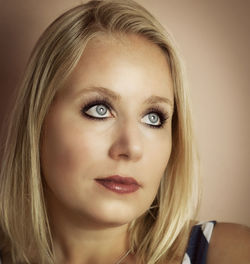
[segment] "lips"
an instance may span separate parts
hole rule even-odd
[[[101,185],[107,189],[114,192],[121,194],[126,194],[136,192],[140,187],[140,185],[134,178],[130,177],[123,177],[118,175],[114,175],[108,177],[95,179],[97,183]]]

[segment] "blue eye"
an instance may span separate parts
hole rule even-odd
[[[167,118],[162,112],[158,112],[158,110],[154,110],[154,112],[151,112],[144,116],[141,120],[142,121],[146,124],[150,126],[150,127],[157,128],[163,127],[164,124]]]
[[[99,104],[101,105],[96,105],[89,108],[85,113],[90,116],[98,118],[98,117],[101,118],[105,118],[110,116],[111,115],[106,115],[109,110],[105,105],[103,105]]]
[[[104,119],[112,116],[111,113],[111,109],[106,101],[95,100],[97,101],[92,101],[92,102],[87,104],[81,111],[86,117],[94,119]]]
[[[86,105],[82,108],[81,113],[86,117],[92,119],[100,120],[104,120],[113,116],[112,113],[112,108],[111,103],[106,100],[97,100],[99,99],[92,101]],[[155,106],[155,107],[148,109],[146,114],[144,114],[143,119],[142,117],[141,122],[145,123],[147,125],[152,128],[159,128],[163,127],[166,122],[168,118],[168,114],[158,106]]]

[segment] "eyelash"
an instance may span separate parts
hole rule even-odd
[[[91,119],[104,121],[107,117],[102,117],[104,118],[91,116],[86,113],[90,108],[98,105],[102,105],[106,107],[107,108],[109,112],[111,112],[113,108],[112,104],[108,98],[95,98],[97,99],[90,100],[90,101],[85,103],[81,110],[81,114],[85,116],[86,118]],[[166,121],[169,117],[168,113],[162,109],[161,108],[160,106],[155,106],[150,108],[144,113],[144,115],[143,116],[153,113],[157,114],[160,120],[160,125],[153,125],[145,123],[145,125],[149,126],[149,127],[157,129],[162,128],[163,128],[166,122]]]

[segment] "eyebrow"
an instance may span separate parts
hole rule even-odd
[[[80,96],[78,95],[83,94],[90,92],[97,92],[107,96],[111,98],[115,101],[119,101],[121,98],[121,96],[113,91],[107,88],[98,86],[93,86],[91,87],[85,88],[78,93],[77,94],[76,96]],[[165,103],[171,106],[172,109],[173,107],[173,103],[169,98],[153,95],[152,95],[144,101],[144,104],[164,103]]]

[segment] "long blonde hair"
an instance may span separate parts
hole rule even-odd
[[[182,259],[191,223],[195,216],[199,199],[199,171],[197,151],[195,145],[192,127],[192,117],[189,100],[189,95],[185,79],[185,73],[180,55],[172,37],[148,11],[132,0],[104,0],[102,1],[91,1],[80,5],[68,11],[55,20],[46,30],[39,39],[31,55],[26,71],[23,83],[17,95],[10,118],[4,143],[0,175],[0,230],[1,234],[0,249],[4,252],[9,252],[14,263],[20,262],[31,263],[33,257],[39,259],[39,263],[54,264],[54,258],[53,245],[44,196],[40,164],[40,155],[41,137],[44,119],[56,94],[78,62],[89,40],[100,33],[115,34],[136,34],[142,36],[161,48],[164,52],[168,61],[174,86],[174,112],[172,122],[172,152],[151,211],[134,220],[129,227],[130,245],[137,257],[139,263],[145,263],[149,264],[160,263],[170,259]]]

